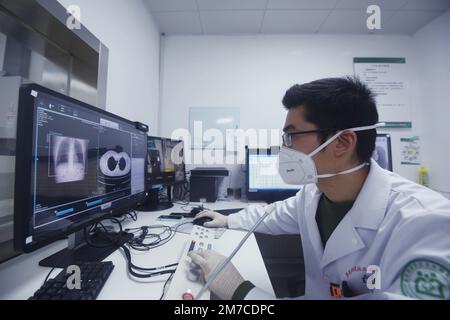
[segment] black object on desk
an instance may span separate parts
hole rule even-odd
[[[196,168],[191,170],[190,187],[190,202],[202,202],[201,199],[206,199],[206,202],[216,202],[218,195],[219,183],[219,179],[225,177],[229,175],[229,171],[225,168],[219,167],[207,167],[203,168]]]
[[[83,263],[75,264],[80,268],[81,284],[81,289],[70,289],[67,287],[69,276],[70,278],[74,273],[67,273],[67,268],[63,269],[54,279],[47,280],[35,293],[29,300],[95,300],[99,294],[110,275],[114,267],[113,262],[107,261],[109,262],[97,262]]]

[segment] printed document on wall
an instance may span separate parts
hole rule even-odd
[[[411,112],[410,99],[408,91],[408,74],[405,58],[360,58],[354,58],[354,73],[376,94],[376,98],[380,121],[411,121]]]

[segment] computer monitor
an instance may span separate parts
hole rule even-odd
[[[40,262],[44,266],[65,266],[74,260],[85,261],[102,260],[118,247],[96,250],[86,245],[80,245],[80,237],[75,241],[74,233],[103,219],[132,208],[145,199],[146,184],[145,177],[145,160],[147,152],[147,133],[138,130],[133,122],[40,86],[32,84],[23,86],[20,91],[18,117],[14,212],[15,218],[14,224],[15,228],[14,242],[17,249],[29,252],[69,235],[73,236],[70,242],[72,246]]]
[[[278,161],[279,147],[273,147],[266,149],[252,149],[246,148],[246,184],[247,198],[250,200],[263,200],[269,202],[283,200],[295,195],[300,190],[301,186],[293,185],[289,185],[284,182],[278,172]]]
[[[154,186],[167,185],[171,185],[175,183],[180,183],[185,181],[184,147],[183,141],[179,140],[172,140],[167,138],[155,137],[148,137],[147,179],[149,188],[154,188]]]
[[[184,146],[184,142],[181,140],[171,140],[172,146],[171,146],[173,155],[172,160],[174,162],[175,178],[175,184],[182,184],[186,182],[186,171],[185,167]]]
[[[139,211],[157,211],[167,209],[173,206],[171,196],[172,185],[184,183],[186,179],[184,153],[184,144],[182,140],[174,140],[166,138],[149,136],[147,142],[147,178],[148,194],[147,201],[138,208]],[[167,196],[167,201],[161,201],[159,194],[160,189],[166,186],[168,187]]]
[[[391,145],[391,138],[389,134],[377,134],[374,153],[373,152],[372,158],[383,168],[392,172],[393,168],[392,162]]]

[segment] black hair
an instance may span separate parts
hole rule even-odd
[[[305,120],[315,125],[320,129],[331,129],[330,131],[320,132],[319,135],[322,144],[333,134],[340,130],[356,127],[372,125],[378,123],[378,114],[375,100],[375,96],[369,88],[357,78],[348,76],[339,78],[327,78],[314,81],[300,85],[296,84],[287,91],[282,101],[286,109],[290,109],[299,107],[303,107],[305,111]],[[359,160],[363,162],[369,161],[373,153],[375,147],[376,133],[376,129],[371,130],[361,131],[355,132],[357,136],[357,144],[356,149]]]

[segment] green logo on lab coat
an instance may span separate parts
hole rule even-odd
[[[426,260],[414,260],[407,264],[401,275],[401,289],[403,294],[412,298],[425,299],[450,299],[450,272],[448,269],[441,265],[432,261]]]

